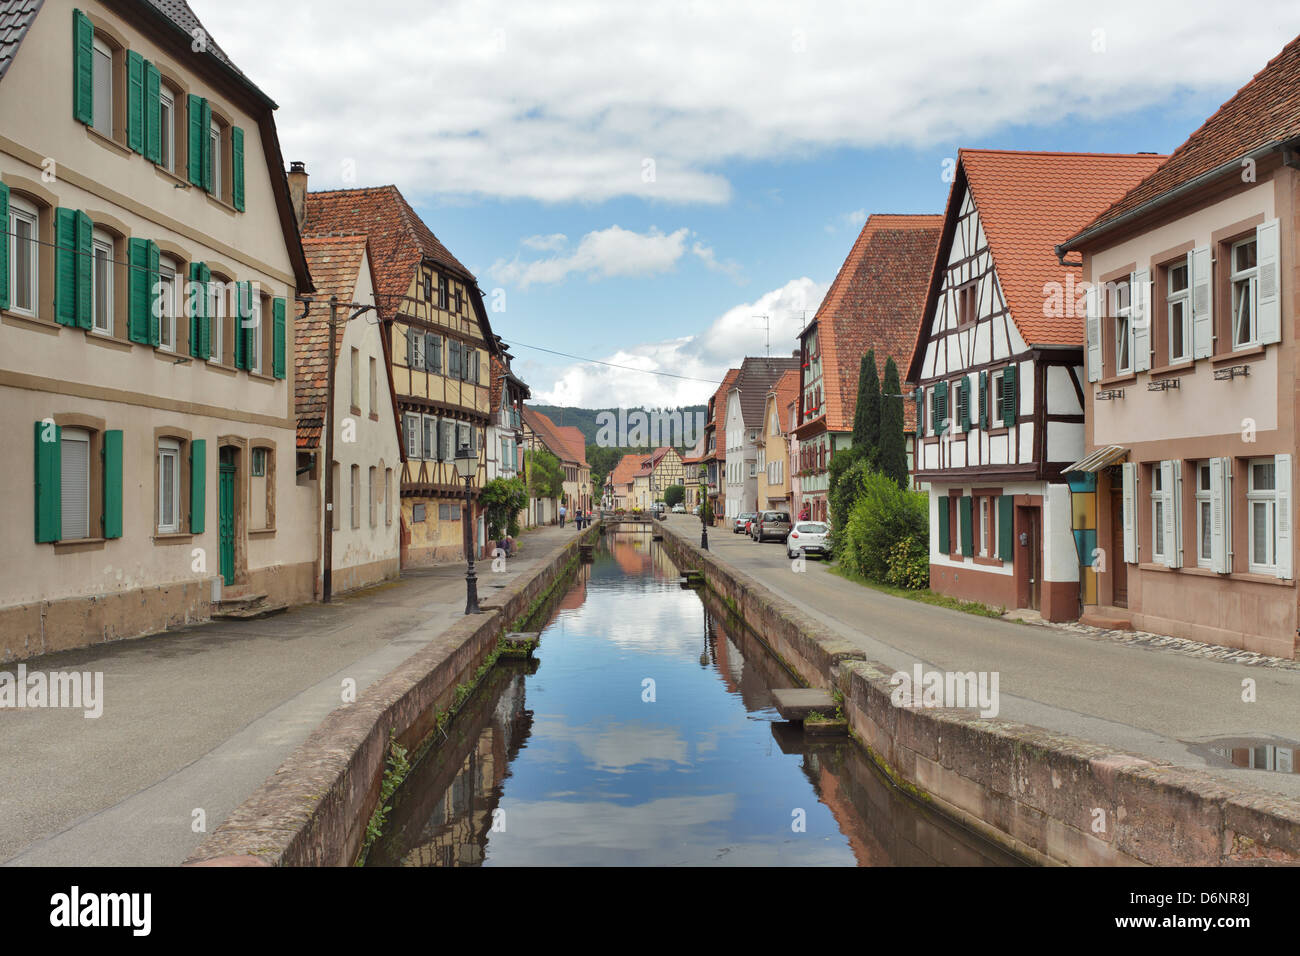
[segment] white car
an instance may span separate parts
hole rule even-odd
[[[804,554],[829,555],[831,547],[830,527],[823,522],[801,521],[795,523],[786,539],[787,556],[792,559]]]
[[[680,503],[673,506],[671,510],[673,514],[686,514],[686,509],[684,505]]]

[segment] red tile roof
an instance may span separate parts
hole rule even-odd
[[[314,449],[319,443],[325,415],[328,369],[328,306],[320,302],[335,294],[344,301],[351,301],[357,285],[359,273],[367,248],[367,238],[363,235],[304,239],[302,243],[319,298],[306,320],[296,319],[294,323],[295,405],[297,420],[297,448]],[[341,322],[335,329],[335,346],[340,357],[345,329]]]
[[[471,287],[476,287],[476,278],[448,250],[421,219],[394,185],[356,189],[315,192],[307,194],[305,221],[302,230],[304,236],[365,233],[370,241],[372,264],[376,277],[381,309],[386,318],[397,311],[402,297],[408,294],[416,269],[424,258],[428,258]]]
[[[1231,164],[1230,175],[1240,175],[1242,158],[1263,148],[1300,137],[1300,37],[1297,37],[1208,119],[1154,171],[1083,227],[1072,231],[1069,246],[1082,233],[1098,229],[1168,192],[1220,167]]]
[[[573,426],[558,426],[546,415],[525,405],[523,411],[523,419],[554,455],[561,460],[586,466],[585,439],[580,429]]]
[[[561,440],[565,442],[570,454],[570,459],[580,466],[587,466],[586,449],[586,441],[581,429],[575,426],[557,426],[556,430]]]
[[[901,378],[905,378],[921,321],[943,223],[942,215],[870,215],[814,317],[822,356],[824,428],[842,433],[853,429],[862,357],[874,348],[878,374],[882,381],[887,358],[894,358]],[[915,403],[904,402],[904,430],[915,430]]]
[[[641,467],[643,457],[638,454],[625,454],[616,465],[609,480],[616,489],[626,486],[631,485],[637,472]]]

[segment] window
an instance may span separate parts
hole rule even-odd
[[[223,196],[222,173],[222,127],[215,118],[210,124],[209,135],[211,154],[212,182],[212,195],[219,198]]]
[[[1169,360],[1171,364],[1189,359],[1191,355],[1191,312],[1188,261],[1185,259],[1168,267],[1167,274],[1167,301],[1169,345]]]
[[[350,403],[353,413],[359,413],[360,409],[360,350],[354,347],[350,349]]]
[[[351,517],[351,528],[355,530],[360,528],[360,499],[361,489],[360,468],[357,464],[350,467]]]
[[[368,360],[369,374],[369,414],[375,417],[378,413],[378,379],[376,358],[372,356]]]
[[[1002,372],[992,374],[990,381],[991,403],[989,414],[990,426],[995,428],[1006,426],[1003,415],[1004,405],[1005,383]]]
[[[176,352],[177,344],[177,320],[178,310],[176,306],[177,273],[178,267],[174,260],[160,259],[159,264],[158,296],[159,336],[160,349]]]
[[[369,527],[373,529],[377,524],[377,496],[378,490],[376,481],[376,477],[378,469],[374,466],[370,466],[368,472],[368,479]]]
[[[975,322],[977,298],[976,291],[976,284],[971,282],[957,290],[957,320],[959,326],[964,326]]]
[[[180,443],[173,439],[162,439],[158,446],[158,532],[164,534],[180,532]]]
[[[408,344],[408,367],[418,370],[425,368],[425,335],[407,326],[406,333]]]
[[[8,240],[10,244],[10,307],[15,312],[35,317],[39,274],[38,265],[39,216],[36,207],[11,194],[9,206]]]
[[[1196,512],[1197,566],[1209,568],[1212,564],[1213,548],[1212,537],[1213,527],[1211,481],[1211,465],[1207,462],[1198,462],[1196,466],[1196,491],[1195,496]]]
[[[227,283],[214,276],[208,290],[210,326],[211,330],[211,359],[219,364],[224,361],[224,331],[226,323],[227,307]]]
[[[92,327],[95,332],[109,335],[113,334],[113,271],[114,245],[112,236],[101,230],[95,229],[92,235],[92,299],[93,321]]]
[[[256,373],[262,372],[263,330],[261,319],[262,311],[261,296],[254,294],[252,298],[251,311],[251,333],[248,337],[250,345],[249,370]]]
[[[162,85],[160,89],[159,99],[160,165],[166,170],[174,172],[175,139],[175,97],[166,86]]]
[[[413,414],[407,414],[404,419],[405,425],[405,433],[408,459],[416,460],[422,457],[420,416]]]
[[[1131,290],[1128,282],[1116,285],[1113,293],[1116,367],[1118,373],[1132,372],[1132,362],[1131,345],[1133,336],[1131,306]]]
[[[977,550],[980,555],[986,557],[992,557],[992,534],[991,530],[993,526],[994,509],[993,498],[983,495],[979,500],[979,509],[977,513],[978,529],[976,536],[978,543]]]
[[[437,304],[439,308],[445,311],[448,305],[447,284],[446,276],[440,274],[438,278],[438,297]]]
[[[267,477],[267,462],[269,449],[262,447],[256,447],[252,449],[251,458],[251,477]]]
[[[427,460],[438,460],[437,434],[438,420],[431,416],[423,416],[423,457]]]
[[[1277,487],[1276,464],[1274,459],[1252,459],[1248,465],[1248,492],[1247,496],[1249,539],[1250,569],[1251,573],[1272,573],[1277,567]]]
[[[90,433],[84,429],[63,428],[61,434],[61,506],[62,514],[61,539],[65,541],[89,538],[90,512]]]
[[[97,132],[111,138],[113,133],[113,49],[99,37],[95,37],[93,47],[93,127]]]
[[[1164,528],[1164,510],[1166,506],[1161,463],[1157,462],[1152,469],[1152,489],[1151,493],[1152,507],[1152,552],[1154,557],[1163,561],[1165,555]]]
[[[1233,349],[1253,346],[1258,340],[1257,313],[1258,292],[1257,243],[1254,237],[1231,246],[1230,275]]]

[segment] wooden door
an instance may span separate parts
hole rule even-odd
[[[233,586],[235,582],[235,487],[236,467],[233,461],[228,460],[224,449],[219,467],[219,556],[220,570],[224,583],[228,586]]]
[[[1111,541],[1106,558],[1106,570],[1111,575],[1112,587],[1112,606],[1123,608],[1128,608],[1127,579],[1127,565],[1124,559],[1124,535],[1125,517],[1123,513],[1123,495],[1121,487],[1112,486],[1110,500]]]
[[[1035,610],[1041,609],[1041,581],[1043,564],[1041,542],[1041,510],[1035,507],[1027,509],[1028,547],[1029,591],[1029,608]]]

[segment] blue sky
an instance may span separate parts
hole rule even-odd
[[[477,276],[485,293],[504,290],[505,309],[492,315],[494,330],[514,344],[515,366],[540,400],[591,407],[702,402],[726,368],[765,347],[761,314],[768,314],[774,355],[791,349],[804,316],[813,314],[868,212],[941,213],[947,193],[942,164],[961,147],[1168,153],[1298,32],[1300,20],[1284,3],[1261,2],[1244,18],[1228,3],[1097,3],[1089,9],[1024,2],[907,3],[669,3],[650,11],[620,2],[427,4],[373,0],[362,23],[339,0],[263,5],[247,0],[194,0],[193,5],[219,44],[281,105],[277,120],[286,160],[306,160],[314,189],[396,182],[436,233]],[[526,343],[645,370],[671,371],[704,381],[690,381],[593,365],[534,351]],[[334,6],[350,28],[339,36]]]

